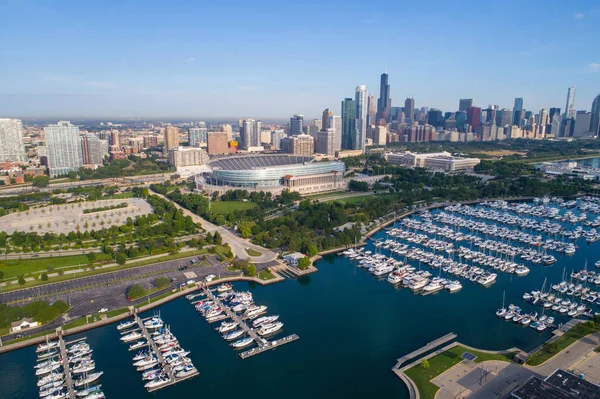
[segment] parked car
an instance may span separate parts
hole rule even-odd
[[[108,312],[108,308],[103,308],[99,310],[99,313],[104,313]]]

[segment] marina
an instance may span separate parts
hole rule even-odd
[[[75,398],[90,399],[104,399],[105,395],[97,382],[103,374],[102,370],[97,372],[95,363],[92,357],[92,350],[85,337],[66,342],[60,334],[58,340],[51,341],[38,345],[36,352],[38,363],[34,366],[35,374],[39,379],[37,383],[40,398],[53,399]]]
[[[202,294],[187,296],[197,311],[205,318],[208,323],[213,323],[217,321],[222,321],[217,330],[226,341],[233,341],[230,345],[235,350],[245,349],[253,345],[257,347],[239,353],[240,359],[245,359],[295,341],[300,338],[296,333],[289,336],[271,341],[269,339],[280,332],[284,324],[278,320],[280,316],[263,316],[267,310],[266,306],[256,306],[250,292],[238,292],[232,291],[232,286],[228,284],[222,284],[213,291],[204,286]],[[204,296],[203,300],[193,300],[199,296]]]
[[[200,374],[188,356],[190,352],[184,350],[179,344],[176,338],[158,315],[141,319],[138,314],[134,314],[134,320],[128,320],[119,324],[116,329],[121,332],[121,341],[125,343],[133,342],[129,347],[129,351],[140,349],[133,358],[133,365],[137,371],[142,373],[142,378],[145,382],[144,387],[150,392],[165,388],[194,377]]]
[[[223,380],[223,375],[236,375],[237,383],[244,386],[245,396],[254,399],[274,398],[284,394],[290,398],[330,396],[373,396],[373,383],[382,395],[403,399],[409,397],[407,389],[390,370],[398,355],[413,352],[451,331],[457,334],[466,345],[493,350],[517,347],[526,351],[532,350],[551,338],[553,326],[541,331],[523,324],[501,318],[495,313],[502,307],[509,309],[511,303],[521,309],[521,314],[554,317],[553,327],[576,319],[523,299],[523,294],[538,291],[550,292],[556,294],[552,286],[564,281],[590,289],[589,294],[599,291],[586,273],[586,282],[574,280],[588,262],[587,272],[595,272],[598,242],[588,243],[583,235],[575,240],[558,235],[554,239],[578,246],[571,256],[549,248],[545,252],[556,257],[556,263],[549,265],[539,264],[479,247],[466,240],[459,241],[439,235],[411,231],[453,245],[451,253],[394,237],[388,231],[379,231],[365,244],[363,252],[383,256],[432,274],[428,278],[438,277],[461,282],[462,288],[457,291],[441,290],[424,296],[401,285],[386,282],[392,272],[384,276],[375,276],[359,266],[359,261],[346,256],[327,255],[317,262],[318,273],[263,287],[244,282],[231,283],[235,292],[251,292],[255,302],[268,308],[264,315],[287,315],[284,328],[302,337],[301,341],[282,350],[269,351],[262,356],[252,356],[251,363],[239,361],[240,353],[251,351],[251,346],[234,352],[228,341],[215,331],[223,321],[234,322],[230,318],[208,324],[188,303],[207,300],[205,293],[188,300],[181,298],[160,306],[161,318],[185,349],[202,355],[193,361],[202,372],[198,378],[151,393],[158,398],[192,396],[201,391],[205,396],[227,398],[240,396]],[[119,346],[121,333],[114,324],[85,332],[86,341],[95,348],[94,357],[98,368],[104,370],[102,390],[109,397],[145,397],[148,391],[140,381],[140,374],[130,363],[140,349],[122,350],[140,342],[141,337]],[[37,396],[36,378],[30,367],[36,362],[33,351],[26,349],[0,355],[0,396],[21,399]],[[523,265],[531,271],[523,275],[499,270],[458,257],[459,248],[480,252],[505,262]],[[472,273],[481,270],[497,274],[495,282],[487,287],[460,276],[431,265],[442,260],[467,264]],[[542,248],[502,238],[448,225],[454,232],[481,237],[482,242],[488,240],[543,252]],[[594,227],[581,222],[557,221],[568,232],[580,226],[587,231]],[[579,215],[581,201],[569,208],[550,202],[547,206],[559,209],[561,215],[569,211]],[[408,245],[406,255],[391,251],[392,245],[384,249],[386,240],[398,241],[402,246]],[[510,204],[506,210],[485,205],[472,205],[474,209],[494,210],[516,216]],[[533,236],[541,235],[544,242],[553,238],[545,233],[508,226],[512,230],[518,230]],[[417,259],[404,259],[409,250],[420,258],[431,258],[430,265]],[[312,382],[289,386],[289,375]],[[518,217],[543,221],[541,217],[523,214]],[[360,320],[351,328],[339,329],[348,325],[348,320]],[[569,286],[564,298],[581,300],[581,296],[568,295]],[[399,220],[392,228],[408,230]],[[271,390],[265,390],[264,379],[267,374]],[[153,312],[138,315],[143,319],[152,318]],[[433,216],[446,210],[440,209],[428,212]],[[211,289],[216,297],[220,294],[213,285]],[[589,309],[597,306],[583,300]],[[421,215],[417,214],[414,219],[425,222]],[[472,220],[470,216],[458,215],[462,218]],[[303,367],[309,361],[311,368]]]

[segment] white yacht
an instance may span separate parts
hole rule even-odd
[[[229,341],[238,338],[244,334],[245,332],[245,331],[241,329],[239,330],[233,331],[225,335],[224,338]]]
[[[135,320],[131,320],[129,321],[125,321],[120,323],[117,327],[118,330],[124,330],[132,327],[136,325],[137,324]]]
[[[140,333],[136,331],[134,331],[120,338],[120,340],[124,342],[128,342],[136,340],[143,337],[144,336]]]
[[[259,327],[264,324],[272,323],[278,320],[279,316],[280,315],[276,315],[272,316],[264,316],[257,319],[253,321],[253,327],[255,328]]]
[[[83,385],[88,384],[100,378],[100,376],[104,373],[101,371],[99,372],[98,372],[87,375],[87,377],[76,380],[74,380],[74,386],[78,387]]]
[[[255,306],[246,310],[245,314],[248,318],[252,318],[256,317],[261,314],[266,312],[267,308],[266,306],[262,305],[260,306]]]
[[[238,323],[236,322],[223,322],[217,329],[219,332],[224,333],[234,330],[238,325]]]
[[[242,348],[247,346],[253,343],[254,342],[254,338],[250,337],[247,337],[240,340],[236,341],[231,344],[232,347],[237,348]]]
[[[262,336],[270,334],[278,331],[283,327],[283,323],[281,322],[275,322],[275,323],[263,325],[259,331],[258,330],[258,334]]]

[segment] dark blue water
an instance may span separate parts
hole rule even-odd
[[[282,336],[296,332],[301,340],[242,361],[214,329],[218,323],[209,326],[183,297],[160,307],[161,316],[171,327],[184,349],[192,351],[190,356],[200,373],[197,377],[148,395],[139,374],[132,365],[133,354],[119,340],[120,335],[113,324],[67,338],[86,336],[94,351],[97,369],[104,371],[102,382],[107,398],[180,397],[188,395],[216,398],[235,398],[242,394],[245,398],[372,397],[407,398],[408,394],[403,384],[391,371],[397,358],[449,332],[456,332],[460,341],[473,346],[489,349],[502,349],[516,346],[526,350],[538,345],[550,336],[549,332],[542,333],[495,318],[495,310],[501,306],[503,290],[507,301],[517,304],[527,311],[541,311],[540,307],[531,307],[520,299],[525,291],[540,289],[545,277],[551,283],[560,281],[563,267],[581,269],[587,256],[592,266],[597,258],[598,243],[588,246],[580,239],[580,248],[572,258],[556,255],[559,261],[551,267],[529,265],[531,273],[523,278],[499,272],[497,282],[487,289],[463,280],[463,289],[455,294],[443,292],[424,297],[403,289],[396,290],[387,282],[379,281],[344,257],[332,255],[317,263],[319,272],[299,280],[291,280],[265,287],[244,283],[233,284],[236,290],[251,290],[257,303],[267,305],[269,314],[278,314],[285,325]],[[37,398],[36,378],[32,367],[35,363],[34,347],[0,355],[0,398]],[[382,231],[376,237],[386,237]]]
[[[596,169],[600,168],[600,158],[588,158],[590,159],[585,159],[576,161],[578,166],[583,167],[587,167],[596,168]]]

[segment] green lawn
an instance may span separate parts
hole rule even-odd
[[[24,259],[0,260],[0,269],[4,274],[4,279],[10,279],[20,275],[24,275],[36,272],[47,271],[48,267],[53,266],[56,272],[60,268],[81,265],[87,265],[89,262],[87,255],[73,255],[67,256],[44,257]],[[112,259],[109,255],[101,253],[96,253],[96,261],[108,260]]]
[[[589,327],[586,327],[585,324],[579,324],[575,326],[558,338],[552,345],[552,347],[547,347],[543,348],[529,359],[528,364],[535,366],[543,363],[581,338],[589,334],[600,331],[598,328],[593,328],[588,324]]]
[[[60,276],[52,277],[46,282],[39,280],[27,281],[25,285],[12,284],[9,286],[1,288],[3,292],[5,292],[25,288],[29,288],[42,285],[48,283],[53,283],[62,281],[105,273],[110,273],[115,271],[134,267],[143,266],[151,264],[194,256],[194,251],[186,251],[171,255],[166,255],[158,258],[141,260],[139,261],[130,261],[123,265],[116,265],[112,267],[87,271],[78,273],[75,276],[72,274]],[[208,253],[206,248],[195,250],[195,255],[197,256]],[[100,256],[105,254],[96,254]]]
[[[117,309],[104,313],[96,313],[92,315],[89,319],[89,323],[100,320],[101,315],[105,314],[109,319],[116,316],[129,312],[129,308],[121,308]],[[66,324],[62,327],[63,331],[88,324],[86,321],[86,317],[82,317],[78,319]]]
[[[251,256],[261,256],[262,254],[262,253],[258,251],[251,248],[246,248],[246,252]]]
[[[216,201],[211,203],[211,212],[215,213],[224,214],[228,214],[237,210],[241,211],[242,210],[248,210],[256,207],[256,204],[251,202],[233,201]]]
[[[120,193],[111,195],[107,195],[100,198],[100,200],[117,199],[122,199],[133,198],[133,193],[131,192],[123,192],[125,193]]]
[[[513,354],[504,355],[500,354],[492,354],[471,350],[459,345],[429,359],[429,368],[425,369],[419,364],[407,370],[405,374],[411,378],[418,387],[421,398],[426,399],[433,399],[440,388],[429,381],[463,360],[461,356],[465,351],[477,356],[475,363],[490,360],[511,361]]]
[[[258,272],[258,278],[262,280],[269,280],[275,278],[275,277],[270,271],[264,270],[262,270]]]

